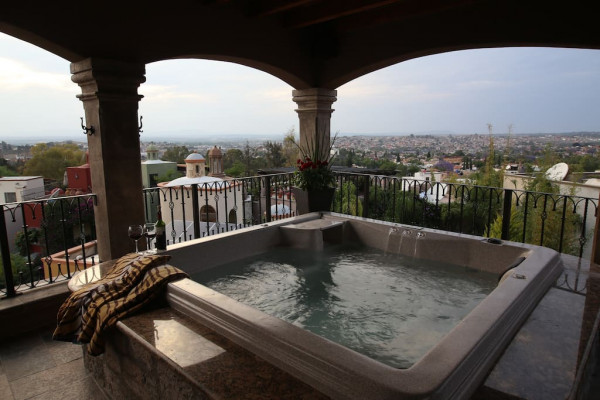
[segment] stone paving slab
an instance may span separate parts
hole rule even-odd
[[[7,341],[0,345],[0,400],[23,400],[27,399],[46,400],[108,400],[84,366],[82,347],[71,343],[52,341],[52,328],[47,328],[37,332],[26,334],[19,338]]]
[[[56,366],[54,359],[48,352],[39,350],[44,350],[44,344],[39,334],[34,334],[29,334],[8,342],[0,347],[0,360],[3,365],[5,374],[9,382]]]

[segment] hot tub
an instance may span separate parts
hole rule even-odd
[[[169,247],[171,263],[194,275],[195,271],[216,268],[227,263],[264,253],[275,247],[286,246],[317,252],[329,243],[356,243],[387,252],[435,262],[446,262],[496,275],[501,283],[431,348],[410,367],[402,369],[392,367],[239,302],[189,279],[169,284],[167,297],[171,307],[191,317],[333,398],[348,399],[468,398],[480,384],[512,337],[563,269],[557,252],[545,248],[395,224],[329,213],[307,215]]]

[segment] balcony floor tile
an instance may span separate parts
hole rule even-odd
[[[35,373],[10,382],[14,394],[15,400],[22,400],[31,398],[42,394],[46,396],[54,392],[63,392],[67,390],[69,386],[81,380],[87,376],[87,372],[84,367],[82,358]]]
[[[53,327],[26,334],[18,338],[7,340],[0,344],[0,399],[7,400],[43,399],[48,400],[108,400],[83,365],[83,355],[81,346],[65,342],[52,341],[52,335]]]
[[[0,360],[3,365],[4,372],[9,382],[56,366],[54,359],[50,353],[45,351],[45,346],[39,334],[28,334],[14,340],[9,341],[0,346]]]
[[[56,363],[57,364],[63,364],[77,359],[82,358],[82,346],[68,342],[60,341],[56,341],[52,339],[52,330],[45,332],[40,335],[45,347]]]
[[[32,397],[28,398],[28,400],[108,400],[108,399],[99,388],[91,376],[86,376],[86,377],[77,381],[72,381],[65,385],[61,385],[48,391]]]
[[[9,383],[5,375],[6,374],[4,374],[0,372],[0,399],[7,400],[14,400]]]

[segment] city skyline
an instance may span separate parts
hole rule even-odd
[[[600,114],[596,112],[600,102],[600,50],[534,48],[505,48],[469,50],[440,54],[407,61],[366,75],[339,87],[330,128],[341,135],[374,135],[442,133],[461,134],[487,133],[487,123],[491,123],[496,134],[506,133],[512,123],[514,134],[600,131]],[[146,65],[146,81],[138,90],[144,97],[139,105],[144,124],[141,140],[206,138],[215,137],[281,137],[292,127],[298,132],[298,124],[291,93],[293,88],[280,80],[263,72],[231,63],[202,60],[169,60]],[[82,105],[75,97],[81,90],[70,80],[69,62],[25,42],[0,33],[0,137],[4,140],[81,140],[80,117],[84,115]]]

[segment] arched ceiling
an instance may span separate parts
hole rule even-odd
[[[297,89],[320,87],[332,89],[369,72],[412,58],[454,50],[491,47],[524,46],[572,47],[600,49],[600,31],[592,1],[560,2],[529,0],[210,0],[172,0],[168,2],[155,2],[134,0],[74,1],[4,1],[0,6],[0,30],[50,51],[72,62],[92,57],[146,64],[156,61],[177,58],[200,58],[235,62],[260,69],[282,79]]]

